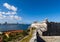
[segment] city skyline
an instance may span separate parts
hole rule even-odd
[[[10,23],[17,23],[15,22],[22,23],[31,23],[35,21],[41,21],[45,19],[46,18],[48,18],[49,22],[50,21],[60,22],[60,0],[0,0],[0,23],[6,22],[6,21]]]

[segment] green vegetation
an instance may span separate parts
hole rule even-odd
[[[19,32],[13,33],[13,31],[10,35],[9,33],[9,38],[5,37],[7,36],[3,34],[2,37],[3,35],[3,42],[14,41],[19,38],[19,40],[20,40],[26,36],[27,34],[28,36],[28,30],[24,30],[23,32]]]
[[[20,42],[29,42],[30,38],[31,40],[32,35],[28,35],[28,36],[25,37],[27,38],[23,38]]]
[[[35,31],[35,28],[30,28],[32,29],[23,30],[23,32],[11,32],[9,35],[9,39],[4,33],[1,35],[0,36],[4,37],[3,38],[3,42],[7,42],[11,41],[15,42],[13,41],[19,40],[21,42],[27,42],[31,39],[33,32],[34,29]]]
[[[36,28],[32,29],[34,28],[31,28],[28,36],[24,37],[20,42],[29,42],[32,36],[33,32],[33,30],[36,30],[34,29]]]

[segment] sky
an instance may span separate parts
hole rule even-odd
[[[8,22],[9,23],[18,23],[16,22],[21,23],[31,23],[35,21],[39,21],[37,22],[43,21],[46,17],[49,21],[60,22],[60,0],[0,0],[0,23]]]

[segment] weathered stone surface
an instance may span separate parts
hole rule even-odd
[[[60,42],[60,36],[40,36],[41,38],[47,42]]]

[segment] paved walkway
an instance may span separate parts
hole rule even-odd
[[[36,38],[37,40],[36,35],[36,30],[34,30],[33,33],[32,37],[29,42],[37,42],[37,41]]]

